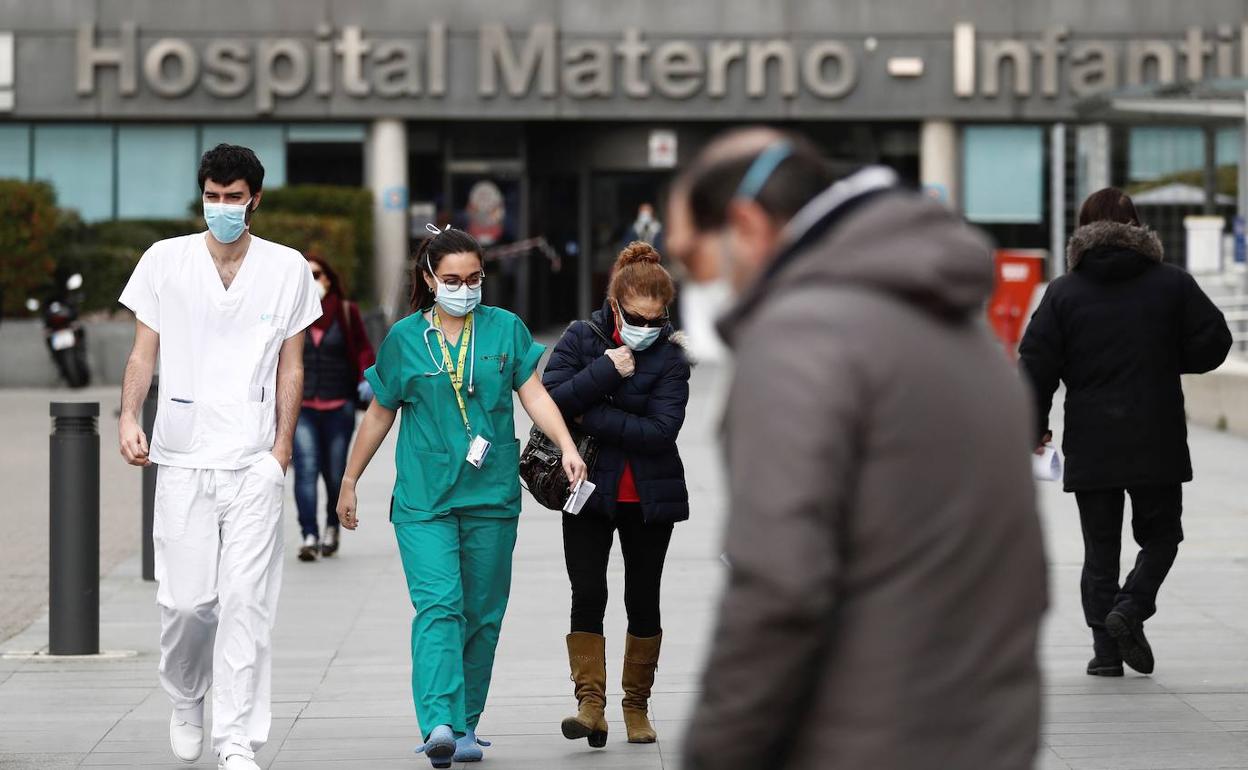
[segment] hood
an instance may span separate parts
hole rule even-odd
[[[1070,238],[1067,250],[1067,266],[1070,271],[1080,270],[1091,277],[1110,280],[1133,276],[1153,265],[1162,263],[1164,256],[1164,251],[1158,235],[1147,227],[1136,226],[1109,221],[1099,221],[1078,228]]]
[[[935,316],[960,321],[982,310],[994,287],[994,270],[990,244],[981,232],[968,225],[942,204],[913,192],[894,190],[857,202],[826,233],[793,253],[780,255],[779,263],[749,290],[721,325],[721,334],[731,342],[734,330],[767,298],[812,285],[854,285],[896,297]]]

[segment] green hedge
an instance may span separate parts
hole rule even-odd
[[[357,260],[355,251],[356,229],[352,221],[342,217],[306,214],[281,213],[270,211],[264,213],[263,209],[255,215],[252,224],[252,232],[259,237],[291,247],[308,256],[318,258],[328,263],[348,284],[348,288],[353,296],[361,296],[358,287],[358,265],[368,260]]]
[[[84,224],[73,211],[63,211],[57,231],[54,245],[58,274],[82,273],[84,280],[82,308],[84,312],[117,310],[117,299],[142,254],[156,241],[187,234],[202,228],[201,224],[189,219],[153,220],[120,220]]]
[[[348,255],[344,252],[336,254],[325,254],[325,257],[348,282],[353,296],[364,299],[372,296],[373,283],[372,266],[374,248],[373,225],[373,201],[371,191],[361,188],[319,185],[298,185],[265,191],[256,221],[256,232],[260,235],[264,218],[275,213],[306,215],[321,215],[345,218],[353,228],[351,253],[349,261],[343,261]],[[350,269],[338,270],[339,264],[350,264]],[[282,241],[296,248],[295,243]]]
[[[202,218],[155,220],[120,220],[86,224],[71,210],[57,210],[54,191],[48,184],[0,180],[0,287],[4,287],[2,313],[23,313],[26,297],[41,293],[55,274],[68,275],[77,272],[84,276],[83,312],[117,310],[117,298],[142,254],[156,241],[204,230]],[[371,297],[373,238],[372,194],[365,189],[322,186],[296,186],[265,191],[262,207],[253,220],[255,235],[322,257],[347,281],[353,297]]]
[[[41,182],[30,183],[16,180],[0,179],[0,291],[3,301],[0,312],[6,315],[23,313],[27,297],[42,290],[51,280],[55,267],[52,248],[57,225],[58,211],[52,186]]]

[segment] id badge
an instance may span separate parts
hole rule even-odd
[[[492,445],[491,442],[477,434],[472,440],[466,457],[466,461],[477,469],[481,468]]]

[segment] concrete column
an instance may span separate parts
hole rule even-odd
[[[1065,273],[1066,215],[1068,207],[1066,185],[1066,140],[1067,134],[1065,124],[1057,123],[1051,127],[1050,150],[1051,165],[1050,172],[1050,236],[1051,240],[1050,255],[1050,277],[1054,278]]]
[[[920,181],[925,192],[955,208],[959,208],[958,171],[959,152],[957,127],[951,121],[926,121],[921,125],[920,138]]]
[[[403,293],[406,285],[404,274],[408,257],[408,162],[406,127],[404,120],[385,118],[374,121],[370,127],[366,149],[366,182],[374,195],[374,299],[390,321],[395,321],[405,310]]]
[[[1238,189],[1237,212],[1240,217],[1248,218],[1248,90],[1245,90],[1245,120],[1241,137],[1241,149],[1238,167]]]
[[[1216,215],[1217,179],[1216,136],[1216,130],[1210,126],[1203,127],[1204,135],[1204,160],[1203,179],[1204,197],[1203,214],[1209,216]]]
[[[1077,158],[1076,167],[1076,193],[1077,199],[1074,203],[1076,211],[1085,199],[1092,193],[1112,185],[1111,172],[1111,140],[1109,126],[1103,123],[1079,126],[1076,130]]]

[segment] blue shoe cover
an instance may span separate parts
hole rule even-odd
[[[466,735],[456,740],[456,748],[453,758],[453,762],[480,762],[483,758],[483,752],[481,747],[489,747],[491,742],[478,738],[474,730],[470,729]]]
[[[456,741],[452,728],[448,725],[440,725],[433,730],[425,744],[416,749],[416,753],[423,753],[430,759],[432,768],[451,768],[452,758],[456,750]]]

